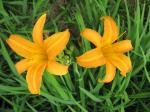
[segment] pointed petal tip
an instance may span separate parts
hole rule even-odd
[[[8,37],[11,38],[13,36],[15,36],[15,34],[12,34]]]
[[[101,19],[99,20],[108,19],[113,18],[110,16],[103,16],[99,18]]]
[[[84,35],[84,33],[88,30],[92,30],[90,28],[86,28],[82,30],[81,29],[80,35]]]
[[[97,82],[102,83],[104,82],[100,79],[98,79]]]
[[[133,48],[131,40],[127,40],[129,41],[131,50],[133,50]]]
[[[63,31],[61,32],[64,33],[65,33],[69,35],[70,37],[70,32],[68,28]]]
[[[82,35],[84,33],[85,29],[83,30],[81,30],[80,34]]]
[[[44,25],[46,21],[46,14],[44,14],[40,16],[37,20],[33,28],[32,35],[33,41],[39,45],[42,46],[43,44],[43,33]]]
[[[75,57],[77,63],[80,65],[80,64],[82,57],[80,57],[83,55],[81,55],[77,57]]]
[[[8,45],[9,45],[9,43],[10,39],[14,37],[15,36],[17,35],[14,34],[12,34],[5,40]]]
[[[68,27],[65,31],[69,32],[69,31]]]
[[[85,29],[81,31],[80,34],[82,37],[86,37],[84,36],[86,33],[87,29]]]
[[[14,38],[17,36],[21,36],[16,34],[12,34],[10,35],[9,36],[6,40],[8,41],[9,39]]]
[[[43,14],[38,18],[37,22],[40,21],[44,21],[44,24],[46,19],[47,14],[45,13]]]
[[[103,79],[98,79],[97,82],[102,83],[108,83],[112,82],[112,80],[108,81],[102,80]]]
[[[68,33],[69,36],[70,34],[69,29],[67,28],[64,32]]]
[[[8,45],[9,41],[8,43],[9,39],[9,38],[5,40]]]
[[[107,83],[102,80],[102,79],[98,79],[97,82],[100,83]]]
[[[45,18],[46,18],[47,14],[45,13],[40,17]]]
[[[77,61],[79,57],[75,57],[75,58]]]
[[[45,13],[42,15],[41,16],[39,19],[40,21],[40,18],[43,22],[44,21],[45,24],[47,14]]]
[[[126,77],[126,74],[128,73],[124,72],[119,73],[124,77]]]
[[[100,17],[100,20],[103,20],[104,18],[104,16]]]
[[[80,65],[80,56],[76,57],[75,58],[77,63]]]
[[[128,71],[124,72],[120,72],[120,74],[124,77],[126,77],[128,73],[133,69],[131,67]]]
[[[36,95],[40,95],[40,92],[38,91],[30,91],[31,94]]]
[[[78,56],[74,58],[76,59],[77,61],[79,57],[80,56]]]
[[[13,34],[9,35],[9,37],[5,40],[8,40],[13,37],[17,35],[16,34]]]

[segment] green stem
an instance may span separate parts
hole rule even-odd
[[[68,101],[69,98],[66,92],[65,90],[64,92],[64,90],[57,80],[56,79],[55,77],[57,77],[53,75],[46,71],[44,74],[44,79],[46,80],[46,84],[47,82],[49,86],[49,84],[53,86],[58,93],[63,99],[67,99]]]
[[[84,87],[84,75],[79,73],[77,64],[74,65],[75,71],[75,72],[78,76],[79,82],[79,87],[85,88]],[[84,93],[80,90],[80,95],[82,106],[85,107],[85,97]]]
[[[71,79],[70,74],[68,74],[64,76],[65,80],[67,84],[67,85],[72,92],[73,90],[74,92],[75,88],[73,84]]]

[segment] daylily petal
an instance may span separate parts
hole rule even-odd
[[[114,54],[116,55],[112,54],[111,56],[107,57],[108,60],[122,72],[120,73],[124,76],[126,76],[126,73],[130,71],[132,67],[130,58],[122,54]]]
[[[11,48],[18,54],[23,57],[31,59],[29,58],[33,58],[31,57],[32,55],[32,53],[35,49],[36,51],[34,44],[31,42],[18,35],[11,35],[6,41]]]
[[[68,71],[68,66],[61,64],[55,61],[49,61],[48,64],[47,68],[48,72],[53,73],[51,74],[62,76],[60,75],[65,75]]]
[[[123,54],[118,54],[119,57],[125,62],[128,67],[127,71],[128,69],[127,73],[128,72],[132,69],[131,59],[125,55]]]
[[[103,80],[99,79],[98,78],[98,82],[103,82],[107,83],[112,81],[114,79],[116,72],[116,67],[110,63],[108,61],[106,64],[106,75],[104,79]]]
[[[43,64],[39,65],[35,65],[29,68],[27,72],[26,78],[28,86],[29,91],[33,94],[40,94],[40,90],[42,78],[42,75],[45,69],[45,65]]]
[[[28,59],[22,59],[21,61],[17,62],[15,66],[19,74],[21,74],[28,69],[28,68],[34,64],[33,61],[32,61]]]
[[[112,46],[116,53],[117,52],[124,53],[129,51],[133,49],[132,45],[130,40],[124,40],[113,44]]]
[[[101,48],[102,51],[104,56],[107,56],[108,54],[108,56],[112,54],[112,53],[116,53],[115,52],[111,44],[110,44],[106,46]]]
[[[100,18],[103,19],[104,19],[104,32],[102,40],[103,41],[103,45],[105,45],[113,42],[118,39],[119,35],[118,37],[119,33],[119,30],[114,20],[109,16],[104,16]]]
[[[81,35],[82,36],[87,39],[94,44],[94,45],[98,47],[99,45],[100,47],[101,41],[101,37],[99,33],[91,29],[87,28],[85,29],[80,33]]]
[[[93,49],[78,57],[77,58],[77,63],[82,66],[85,67],[89,68],[101,66],[101,65],[105,64],[105,59],[102,53],[100,48],[97,48]]]
[[[32,32],[33,40],[34,42],[40,45],[43,45],[43,30],[46,18],[46,14],[43,14],[37,21],[33,29],[33,34]]]
[[[68,29],[63,32],[59,32],[54,34],[44,41],[45,45],[47,49],[48,57],[51,57],[52,58],[59,54],[64,48],[65,50],[66,45],[68,42],[70,37],[70,33]]]

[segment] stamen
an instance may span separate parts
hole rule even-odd
[[[119,35],[119,38],[126,34],[128,32],[125,31]]]

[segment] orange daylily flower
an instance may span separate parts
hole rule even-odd
[[[25,58],[16,63],[16,68],[19,74],[20,74],[27,70],[27,73],[26,78],[29,90],[32,94],[40,94],[40,88],[42,79],[42,75],[45,69],[51,73],[57,75],[63,75],[67,73],[68,71],[68,66],[60,64],[61,63],[56,62],[55,57],[65,48],[67,43],[68,43],[70,36],[68,29],[63,32],[59,32],[54,34],[47,38],[48,39],[43,40],[43,30],[46,18],[46,13],[39,18],[34,27],[33,30],[32,37],[33,35],[33,42],[31,42],[18,35],[11,35],[6,41],[11,48],[19,55]]]
[[[106,75],[104,79],[103,80],[99,79],[98,78],[98,82],[110,82],[114,79],[116,72],[116,68],[118,68],[121,72],[122,76],[126,76],[126,73],[130,71],[132,67],[130,58],[122,54],[129,51],[132,50],[131,40],[124,40],[119,42],[113,43],[120,37],[119,34],[119,30],[115,22],[112,18],[108,16],[105,16],[100,19],[104,19],[104,32],[103,37],[97,32],[91,29],[85,28],[81,33],[81,35],[87,39],[97,47],[93,49],[78,57],[77,58],[77,63],[81,66],[88,68],[91,68],[101,66],[105,64],[106,66]]]

